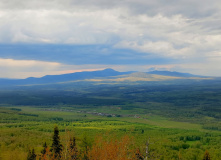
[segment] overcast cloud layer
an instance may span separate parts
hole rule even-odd
[[[221,9],[221,2],[217,0],[204,1],[198,0],[181,0],[177,1],[173,0],[164,1],[160,0],[96,0],[86,0],[82,1],[74,0],[55,0],[51,1],[39,0],[0,0],[0,61],[1,77],[22,78],[30,76],[42,76],[46,74],[55,74],[66,73],[74,71],[102,69],[107,67],[111,67],[117,70],[133,70],[146,71],[149,69],[159,69],[174,70],[196,74],[206,75],[221,76]],[[41,67],[43,62],[47,67]],[[21,62],[19,67],[16,65]]]

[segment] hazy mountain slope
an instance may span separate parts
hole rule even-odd
[[[130,72],[119,72],[112,69],[106,69],[104,70],[94,71],[88,72],[90,71],[84,72],[79,72],[67,74],[57,75],[48,75],[40,78],[36,78],[32,77],[25,79],[0,79],[0,86],[10,86],[19,85],[38,84],[45,84],[63,82],[72,81],[76,80],[80,80],[96,78],[101,78],[105,77],[122,75],[132,73]]]
[[[168,80],[187,79],[208,79],[208,77],[206,77],[198,76],[187,73],[174,72],[166,71],[162,71],[142,72],[119,72],[112,69],[106,69],[102,70],[96,71],[79,72],[67,74],[57,75],[48,75],[40,78],[36,78],[32,77],[25,79],[0,79],[0,87],[16,86],[21,85],[25,85],[46,84],[51,84],[81,81],[106,82],[110,83],[113,82],[122,82],[149,81],[164,81]]]
[[[151,71],[146,73],[160,75],[166,76],[181,77],[204,77],[206,76],[201,76],[195,75],[188,73],[175,72],[167,71]]]

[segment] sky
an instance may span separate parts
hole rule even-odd
[[[118,71],[138,71],[145,72],[153,70],[161,70],[176,71],[200,75],[215,76],[221,76],[221,2],[218,0],[169,0],[165,1],[161,0],[69,0],[53,0],[49,1],[41,0],[0,0],[0,78],[16,78],[39,77],[46,75],[62,74],[75,72],[101,70],[107,68],[112,68]]]

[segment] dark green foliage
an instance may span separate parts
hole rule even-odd
[[[183,144],[182,145],[183,150],[184,149],[187,149],[191,146],[190,145],[185,143]]]
[[[54,130],[53,141],[52,142],[51,151],[53,155],[55,158],[59,158],[61,155],[62,149],[62,145],[60,141],[59,132],[57,125],[56,127],[55,125]]]
[[[221,131],[221,123],[205,123],[207,124],[203,124],[203,127],[204,129],[213,130]]]
[[[54,117],[49,119],[51,122],[52,120],[57,121],[63,121],[63,118],[59,117]]]
[[[21,113],[17,113],[20,115],[31,116],[38,117],[38,115],[34,114]]]
[[[200,136],[196,136],[192,135],[193,136],[184,136],[186,137],[181,136],[180,139],[180,140],[187,141],[197,141],[201,140],[201,137]]]
[[[18,111],[23,111],[21,109],[15,108],[10,108],[11,110]]]
[[[27,160],[36,160],[36,155],[34,149],[31,150],[33,151],[29,150],[27,158]]]

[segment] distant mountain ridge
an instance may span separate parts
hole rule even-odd
[[[154,70],[156,71],[151,71],[146,73],[160,75],[166,76],[181,77],[205,77],[203,76],[194,75],[189,73],[184,73],[172,71],[162,71]]]
[[[95,71],[90,71],[78,72],[66,74],[58,75],[47,75],[43,77],[39,78],[27,78],[26,80],[33,83],[40,82],[46,83],[44,82],[50,83],[63,82],[68,81],[81,80],[90,78],[101,77],[99,78],[110,76],[116,76],[124,74],[127,74],[131,72],[119,72],[109,68],[107,68],[107,69]]]
[[[10,86],[25,85],[44,84],[50,84],[62,82],[66,82],[80,80],[100,78],[100,79],[105,78],[109,78],[111,77],[124,75],[125,76],[131,76],[131,73],[133,77],[140,77],[147,78],[152,76],[150,75],[157,75],[175,77],[187,77],[185,78],[194,77],[201,77],[203,76],[198,76],[187,73],[174,72],[166,71],[161,71],[141,72],[135,72],[131,71],[127,72],[122,72],[116,71],[110,68],[107,68],[107,69],[95,71],[88,71],[71,73],[67,74],[57,75],[47,75],[43,77],[39,78],[30,77],[25,79],[0,79],[0,86]]]
[[[107,69],[95,71],[88,71],[71,73],[67,74],[57,75],[47,75],[40,78],[31,77],[24,79],[0,79],[0,86],[20,85],[41,84],[55,83],[62,82],[71,81],[89,79],[96,78],[100,78],[112,76],[116,76],[133,73],[131,72],[119,72],[114,70],[110,68],[107,68]]]

